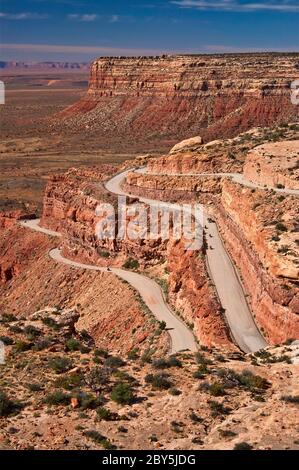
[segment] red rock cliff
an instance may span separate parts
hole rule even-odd
[[[246,54],[240,55],[139,57],[135,58],[101,58],[94,61],[91,66],[89,89],[85,97],[62,113],[69,125],[88,129],[97,128],[105,138],[109,133],[123,135],[125,140],[130,135],[154,139],[156,134],[178,141],[179,137],[190,137],[198,133],[206,139],[222,136],[231,136],[250,127],[289,120],[297,118],[297,109],[290,101],[290,84],[298,75],[298,54]]]

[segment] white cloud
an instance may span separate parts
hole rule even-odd
[[[257,2],[234,0],[216,0],[212,1],[206,0],[172,0],[171,3],[182,8],[191,8],[201,10],[224,11],[250,12],[259,11],[267,11],[290,12],[299,12],[298,0],[285,0],[281,1],[273,0],[265,0],[262,2]]]
[[[0,18],[10,20],[40,20],[48,18],[50,16],[47,14],[31,13],[27,12],[21,13],[8,13],[0,12]]]
[[[68,19],[83,22],[92,22],[96,20],[99,16],[96,14],[69,14],[67,17]]]
[[[112,15],[110,19],[111,24],[112,23],[115,23],[119,21],[120,21],[120,16],[118,15]]]

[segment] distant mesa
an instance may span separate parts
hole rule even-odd
[[[168,142],[169,147],[179,140],[187,139],[191,136],[201,136],[205,143],[215,139],[233,137],[254,127],[265,127],[286,122],[295,122],[298,118],[298,109],[290,101],[290,85],[299,76],[297,67],[299,54],[264,54],[246,54],[186,56],[132,57],[106,57],[95,60],[91,65],[89,87],[88,91],[82,99],[62,112],[58,117],[59,122],[75,131],[80,130],[96,131],[98,136],[115,140],[116,133],[123,142],[141,142],[153,142],[157,137]]]

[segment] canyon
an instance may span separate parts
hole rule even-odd
[[[290,83],[298,76],[299,54],[259,54],[99,58],[92,63],[88,91],[84,95],[81,84],[65,107],[60,99],[54,116],[48,116],[37,130],[48,129],[36,137],[5,138],[0,149],[3,155],[2,192],[10,195],[0,203],[0,340],[5,346],[5,363],[0,370],[0,448],[83,449],[233,449],[246,444],[255,449],[297,448],[296,427],[299,352],[298,177],[299,134],[298,109],[290,102]],[[106,222],[108,208],[116,210],[116,228],[124,221],[118,211],[118,195],[126,196],[125,222],[138,228],[138,205],[148,210],[155,204],[200,204],[203,210],[203,244],[194,250],[187,250],[186,237],[174,237],[174,218],[170,219],[171,229],[167,238],[131,237],[127,230],[122,237],[98,237],[98,225]],[[48,82],[47,67],[33,86],[56,89],[62,82]],[[27,179],[23,194],[13,189],[13,176]],[[67,71],[73,64],[53,64],[53,73],[65,66]],[[65,86],[76,85],[72,78],[64,78]],[[69,159],[65,148],[74,152]],[[64,136],[73,136],[64,144]],[[101,152],[106,146],[110,153]]]

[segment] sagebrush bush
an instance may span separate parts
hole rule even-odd
[[[173,385],[172,381],[170,380],[168,375],[163,373],[159,373],[157,374],[150,374],[146,375],[145,380],[145,382],[151,384],[153,388],[160,389],[162,390],[171,388]]]
[[[128,383],[120,382],[116,384],[115,384],[112,390],[111,395],[111,399],[117,403],[120,404],[124,405],[128,404],[132,404],[134,400],[134,394],[131,387]]]
[[[57,374],[65,373],[73,367],[73,363],[70,359],[65,357],[57,356],[58,357],[54,357],[49,360],[49,367],[54,370]]]

